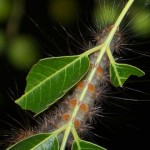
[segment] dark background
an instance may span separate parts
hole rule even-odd
[[[149,56],[150,36],[138,36],[128,41],[128,43],[134,45],[129,45],[129,47],[144,55],[148,55],[147,57],[127,51],[125,55],[118,55],[124,59],[120,62],[126,62],[141,68],[146,72],[145,76],[141,78],[131,77],[123,88],[116,89],[112,87],[108,93],[104,96],[106,100],[102,102],[102,112],[100,113],[103,117],[96,118],[96,123],[92,132],[87,133],[86,139],[112,150],[139,149],[150,149],[149,143],[150,141],[148,137],[150,132],[149,126],[150,102],[149,88],[150,74],[149,68],[150,63]],[[95,28],[92,20],[91,13],[95,6],[93,1],[77,1],[78,5],[76,8],[78,13],[75,13],[74,19],[63,20],[59,21],[54,17],[50,16],[48,13],[48,1],[44,0],[26,0],[25,9],[23,16],[20,22],[19,34],[24,34],[32,36],[36,42],[38,49],[38,59],[53,56],[71,55],[69,53],[78,54],[83,51],[83,39],[81,36],[81,32],[87,44],[92,39],[88,29]],[[3,135],[8,134],[2,131],[5,129],[9,132],[10,126],[8,123],[20,127],[12,118],[18,120],[24,124],[28,115],[24,114],[20,108],[14,104],[14,100],[21,96],[24,91],[26,83],[25,79],[30,67],[21,69],[12,64],[8,58],[6,53],[0,55],[0,97],[2,101],[0,104],[0,115],[1,119],[0,126],[2,130],[1,134]],[[1,28],[5,29],[7,22],[1,23]],[[126,36],[137,34],[131,31],[130,34]],[[119,99],[120,98],[127,98],[129,100]],[[128,87],[132,88],[132,90],[126,88]],[[33,121],[29,116],[29,120]],[[69,36],[70,34],[74,39]],[[63,30],[64,27],[66,31]]]

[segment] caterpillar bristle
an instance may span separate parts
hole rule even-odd
[[[103,108],[103,105],[110,105],[115,109],[119,109],[125,107],[112,101],[109,101],[109,98],[114,98],[111,94],[111,87],[109,71],[108,69],[110,64],[108,57],[104,55],[101,63],[95,66],[95,61],[99,53],[95,52],[89,56],[90,62],[90,67],[86,75],[61,99],[58,103],[51,107],[43,113],[40,117],[36,117],[37,123],[32,127],[28,128],[13,129],[10,131],[11,133],[4,142],[6,144],[5,147],[12,145],[26,138],[39,133],[49,133],[54,131],[70,121],[72,113],[74,109],[77,105],[80,107],[76,116],[73,120],[73,124],[77,132],[81,139],[90,136],[92,130],[94,129],[93,124],[102,123],[105,127],[105,121],[103,124],[103,118],[106,118],[106,120],[111,120],[113,123],[113,116],[112,118],[107,114]],[[88,50],[88,49],[101,44],[105,41],[109,33],[114,26],[111,24],[106,24],[104,29],[89,29],[92,33],[90,41],[88,44],[85,44],[85,40],[83,45],[80,43],[84,48],[84,50]],[[113,55],[118,56],[114,59],[121,60],[117,57],[122,53],[126,53],[125,51],[129,38],[123,30],[125,30],[119,27],[110,45]],[[84,98],[82,102],[80,102],[80,97],[82,90],[87,86],[87,91]],[[67,142],[67,147],[70,148],[73,142],[73,136],[69,134],[69,138]],[[87,78],[88,79],[90,72],[95,69],[95,73],[93,78],[91,82],[88,82]],[[62,132],[58,138],[60,143],[63,137],[63,133]],[[117,100],[117,96],[113,99]],[[110,111],[110,114],[113,114],[113,112]],[[123,86],[121,90],[125,88]]]
[[[55,130],[65,124],[71,119],[71,115],[73,110],[76,106],[77,105],[79,105],[79,111],[77,115],[73,120],[74,126],[79,133],[80,134],[84,134],[82,133],[88,132],[88,129],[91,129],[91,123],[95,122],[94,116],[97,116],[99,109],[95,104],[100,102],[100,96],[102,99],[102,95],[108,81],[108,72],[107,70],[109,62],[107,57],[105,55],[104,57],[101,64],[100,63],[98,67],[94,65],[96,59],[98,55],[97,51],[95,54],[90,55],[91,64],[91,68],[90,68],[88,73],[87,74],[72,90],[73,91],[71,95],[66,97],[61,104],[58,104],[53,110],[46,113],[42,119],[40,118],[42,120],[36,128],[38,131],[34,132],[33,129],[35,128],[33,128],[29,130],[20,130],[11,138],[16,140],[12,141],[12,144],[36,133],[44,133],[51,132]],[[102,30],[101,34],[98,33],[98,37],[96,37],[97,42],[97,44],[101,44],[106,38],[108,34],[111,30],[112,26],[109,26]],[[95,76],[92,81],[93,82],[87,82],[87,79],[91,71],[96,68]],[[80,104],[79,99],[79,98],[82,91],[87,85],[87,92],[84,99]],[[115,39],[111,45],[112,49],[116,48],[115,43],[116,45]],[[118,37],[115,37],[117,41]]]
[[[25,129],[27,130],[21,129],[17,129],[19,130],[12,131],[13,134],[9,140],[10,145],[14,144],[22,140],[23,139],[24,139],[32,135],[36,134],[36,130],[32,128],[30,129]]]

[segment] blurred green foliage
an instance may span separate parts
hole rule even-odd
[[[37,45],[31,37],[27,36],[19,35],[10,42],[8,52],[8,58],[12,65],[13,65],[19,69],[26,69],[31,67],[38,59],[39,58]]]
[[[9,61],[15,68],[23,70],[31,67],[39,57],[39,51],[35,44],[34,40],[26,35],[21,35],[20,30],[20,26],[22,21],[22,17],[15,17],[19,20],[14,19],[14,15],[12,18],[12,12],[17,12],[18,16],[20,11],[24,11],[20,10],[26,7],[19,7],[20,4],[25,5],[24,0],[18,0],[19,4],[18,5],[17,0],[13,1],[14,0],[0,0],[0,56],[6,54]],[[75,23],[81,12],[80,1],[74,0],[49,0],[46,5],[47,9],[47,13],[54,22],[60,23],[64,25],[70,25],[73,23]],[[99,0],[94,3],[94,12],[92,17],[94,25],[96,21],[97,26],[103,27],[107,24],[113,24],[116,18],[121,10],[123,6],[122,1],[118,1],[114,4],[115,0]],[[148,6],[144,6],[145,0],[136,0],[128,16],[129,21],[132,20],[130,26],[133,32],[138,35],[145,36],[150,36],[150,31],[149,29],[150,25],[150,10]],[[18,7],[18,12],[13,10]],[[11,27],[11,24],[8,25],[9,22],[13,23]],[[87,3],[85,0],[85,5]],[[6,25],[4,28],[4,23]],[[15,6],[16,2],[17,7]],[[13,28],[15,31],[13,32]],[[144,9],[141,8],[144,7]]]
[[[6,21],[8,18],[10,14],[12,7],[12,5],[10,4],[12,4],[10,0],[0,0],[0,22]]]
[[[140,36],[145,37],[150,35],[150,10],[146,4],[146,0],[136,0],[133,5],[131,9],[130,8],[130,12],[128,15],[128,19],[130,20],[125,22],[124,26],[126,26],[127,22],[131,22],[129,24],[130,29],[137,35]],[[113,0],[103,0],[105,1],[97,1],[95,7],[93,14],[93,22],[97,24],[95,25],[102,27],[102,28],[106,25],[110,24],[114,24],[113,23],[115,19],[119,14],[118,12],[120,12],[122,8],[120,7],[123,6],[122,1],[118,1],[115,4]],[[107,1],[107,3],[105,2]],[[147,2],[148,4],[148,1]]]
[[[131,23],[132,28],[134,32],[134,33],[138,34],[137,33],[141,36],[149,36],[150,34],[150,9],[146,9],[146,8],[140,12],[136,17],[134,12],[137,12],[138,10],[139,9],[135,7],[132,14],[131,15],[132,19],[133,17],[134,19]]]
[[[33,38],[32,38],[28,35],[22,35],[20,32],[20,25],[22,21],[22,17],[23,13],[21,13],[25,10],[21,10],[24,8],[24,0],[0,0],[0,55],[2,58],[4,54],[10,63],[15,69],[24,70],[30,69],[30,68],[39,58],[39,51],[36,43]],[[22,15],[19,17],[15,16],[17,15]],[[15,9],[17,8],[18,10]]]
[[[109,24],[109,25],[114,23],[115,19],[116,17],[117,19],[118,13],[119,11],[120,13],[120,7],[116,7],[114,8],[116,9],[112,8],[113,4],[113,1],[111,1],[108,3],[107,3],[104,1],[97,1],[97,5],[95,5],[93,16],[93,20],[94,24],[95,24],[99,27],[103,28],[107,25]]]
[[[75,22],[76,19],[79,13],[80,9],[79,10],[79,5],[78,1],[74,0],[49,0],[48,8],[48,12],[50,16],[54,21],[59,22],[63,24],[69,24],[73,22]]]

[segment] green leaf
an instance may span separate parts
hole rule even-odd
[[[56,136],[50,134],[46,134],[47,133],[43,134],[38,134],[30,137],[17,143],[14,145],[8,148],[7,150],[57,150],[59,149],[58,140],[56,137]]]
[[[72,150],[106,150],[106,149],[102,147],[87,141],[81,140],[77,141],[74,141],[73,145],[72,146]]]
[[[29,73],[27,77],[27,85],[25,90],[25,94],[16,101],[17,105],[18,104],[24,109],[30,110],[36,113],[36,115],[40,113],[46,109],[51,105],[57,101],[59,99],[81,79],[85,74],[88,70],[89,66],[89,60],[87,56],[80,55],[82,56],[69,56],[53,58],[49,58],[41,60],[35,65],[32,68]]]
[[[116,87],[120,86],[121,87],[130,76],[133,75],[140,77],[146,74],[141,70],[138,68],[131,65],[126,64],[112,63],[110,66],[110,76],[112,84]]]

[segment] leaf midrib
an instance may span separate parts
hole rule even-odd
[[[53,76],[56,76],[56,74],[59,74],[59,72],[60,72],[65,69],[64,68],[67,68],[67,67],[72,65],[72,63],[75,63],[78,59],[82,59],[82,57],[86,57],[86,55],[81,55],[81,56],[75,56],[76,57],[78,58],[76,59],[64,67],[63,68],[59,69],[59,71],[56,72],[56,74],[54,74],[48,77],[41,82],[36,86],[24,94],[24,95],[22,95],[22,97],[20,97],[18,100],[16,100],[16,102],[19,102],[21,98],[21,99],[26,96],[44,83],[50,78],[52,78]],[[74,56],[73,57],[74,57]]]
[[[117,67],[117,63],[113,63],[110,65],[112,65],[116,74],[116,77],[119,83],[119,86],[122,86],[122,81],[121,83],[120,77],[118,73],[117,69],[116,65]]]
[[[43,143],[48,140],[54,136],[56,135],[51,134],[50,136],[49,136],[41,142],[40,142],[35,146],[32,148],[30,149],[33,150],[39,146]],[[55,138],[54,140],[56,140],[56,136]]]

